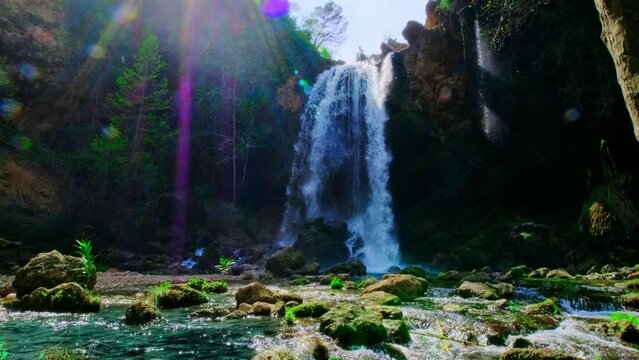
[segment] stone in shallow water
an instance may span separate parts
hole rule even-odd
[[[540,268],[539,268],[531,272],[528,276],[528,278],[545,278],[550,271],[548,268],[544,267]]]
[[[563,352],[545,349],[512,349],[507,351],[501,355],[500,360],[583,360]]]
[[[403,320],[383,320],[383,325],[387,332],[387,341],[394,343],[402,344],[410,341],[411,340],[409,332],[409,328]]]
[[[329,311],[329,305],[323,302],[307,302],[300,305],[294,306],[291,311],[297,317],[320,317]]]
[[[357,260],[354,260],[349,262],[337,264],[328,269],[327,269],[326,273],[340,274],[344,273],[353,276],[363,276],[367,274],[366,266],[362,262]]]
[[[550,298],[541,302],[533,304],[528,305],[522,308],[521,312],[525,314],[536,315],[552,315],[557,314],[561,312],[561,308],[557,300],[552,298]]]
[[[467,298],[474,297],[481,298],[487,300],[496,300],[500,298],[500,297],[496,289],[486,284],[466,281],[461,284],[456,290],[456,294],[463,298]]]
[[[262,284],[258,282],[254,282],[243,288],[238,289],[235,295],[236,302],[238,307],[241,303],[252,304],[259,301],[271,304],[277,303],[278,299],[277,295],[271,290],[266,287]]]
[[[149,302],[141,301],[142,302],[137,302],[129,306],[126,311],[125,318],[125,323],[128,325],[144,325],[152,322],[158,319],[161,319],[161,314],[157,307],[153,304]]]
[[[384,276],[382,280],[368,287],[364,290],[364,294],[370,293],[378,291],[389,293],[398,296],[403,301],[410,301],[424,294],[428,287],[428,282],[424,279],[410,275],[398,274],[388,274]]]
[[[387,332],[382,323],[382,317],[379,313],[365,309],[359,305],[349,304],[340,304],[325,314],[320,319],[320,331],[338,341],[340,345],[346,347],[354,345],[363,345],[370,346],[381,342],[385,340],[387,336]]]
[[[159,308],[164,309],[172,309],[189,307],[204,304],[208,301],[208,297],[203,293],[192,288],[185,284],[172,284],[171,286],[160,293],[156,295],[156,302]]]
[[[595,330],[607,336],[614,337],[623,341],[635,344],[639,344],[639,329],[627,320],[619,320],[615,321],[612,321],[593,327],[592,330]]]
[[[20,305],[28,309],[42,311],[67,312],[77,313],[96,312],[100,311],[100,298],[94,296],[87,290],[75,282],[61,284],[51,289],[47,289],[43,287],[36,289],[30,294],[20,299]]]
[[[368,303],[376,305],[397,306],[401,305],[401,300],[398,296],[381,291],[372,291],[374,292],[366,293],[362,294],[362,300]]]

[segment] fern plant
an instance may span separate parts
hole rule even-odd
[[[231,257],[220,257],[219,262],[220,263],[214,267],[223,274],[227,275],[229,274],[231,269],[235,263],[235,259]]]
[[[76,241],[76,252],[82,260],[83,264],[83,271],[85,275],[86,279],[84,286],[87,287],[90,281],[90,279],[94,278],[96,271],[95,260],[96,256],[93,254],[93,250],[91,242],[88,238],[82,238]]]

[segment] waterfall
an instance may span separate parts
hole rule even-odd
[[[381,272],[399,263],[399,247],[395,237],[394,218],[391,206],[392,199],[388,189],[389,167],[392,158],[386,145],[385,128],[388,118],[384,104],[393,76],[391,53],[383,62],[381,68],[362,62],[352,65],[342,65],[331,68],[320,75],[313,89],[301,119],[301,126],[287,192],[287,200],[279,235],[279,245],[290,246],[294,244],[301,228],[306,221],[318,218],[342,221],[348,225],[350,238],[347,242],[353,257],[361,258],[371,272]]]
[[[475,27],[477,59],[477,63],[479,71],[479,98],[482,115],[482,124],[483,130],[486,136],[491,142],[496,143],[500,141],[505,131],[504,125],[496,113],[492,111],[488,105],[487,92],[488,83],[486,76],[489,74],[494,77],[499,77],[499,73],[491,52],[486,44],[481,37],[481,31],[478,20],[475,20]]]

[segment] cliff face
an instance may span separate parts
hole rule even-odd
[[[639,142],[639,14],[639,2],[635,0],[595,0],[595,4],[599,12],[602,25],[602,38],[613,58],[617,73],[617,77],[634,127],[635,136]]]

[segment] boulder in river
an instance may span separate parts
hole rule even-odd
[[[28,309],[42,311],[65,312],[77,313],[98,312],[100,309],[100,298],[91,294],[90,292],[75,282],[64,283],[49,289],[42,287],[21,298],[20,305]]]
[[[593,328],[604,335],[616,338],[620,340],[634,344],[639,344],[639,329],[635,326],[628,320],[617,320],[613,321],[609,321]]]
[[[150,291],[149,295],[156,303],[159,308],[164,309],[184,308],[203,304],[207,302],[208,298],[206,294],[196,290],[185,284],[170,284],[164,283],[154,288]]]
[[[325,273],[330,274],[328,273],[339,274],[348,274],[352,276],[363,276],[367,274],[366,266],[362,262],[358,260],[353,260],[346,263],[340,263],[333,266],[326,270]]]
[[[50,252],[38,254],[33,258],[23,267],[19,269],[12,284],[19,298],[28,294],[41,287],[49,289],[64,283],[76,283],[85,285],[89,290],[94,288],[96,281],[95,270],[89,279],[84,270],[84,264],[82,258],[64,255],[55,250]]]
[[[414,275],[412,276],[420,277],[426,279],[426,278],[428,274],[423,268],[417,265],[411,265],[399,271],[401,274]]]
[[[243,303],[249,304],[253,304],[257,302],[262,302],[270,304],[275,304],[279,300],[276,293],[275,293],[262,284],[258,282],[254,282],[246,286],[238,289],[235,295],[236,302],[238,306]]]
[[[468,298],[475,297],[487,300],[498,300],[500,296],[497,290],[493,287],[487,284],[475,282],[465,281],[456,289],[456,294],[464,298]]]
[[[304,266],[305,260],[303,253],[295,248],[289,247],[278,251],[267,259],[266,269],[270,271],[277,276],[290,276],[296,270]]]
[[[155,305],[150,302],[145,301],[141,301],[131,304],[127,309],[125,315],[125,323],[128,325],[144,325],[152,322],[156,320],[162,318],[159,309]]]
[[[382,322],[382,317],[379,313],[372,311],[368,311],[361,306],[353,304],[340,304],[332,309],[324,315],[320,317],[320,331],[325,334],[338,341],[341,346],[347,347],[355,345],[360,345],[371,346],[383,342],[387,337],[387,331]]]
[[[411,275],[399,274],[386,274],[382,280],[368,287],[364,290],[364,294],[380,291],[392,294],[398,296],[403,301],[411,301],[424,294],[428,287],[428,283],[425,279],[416,277]]]

